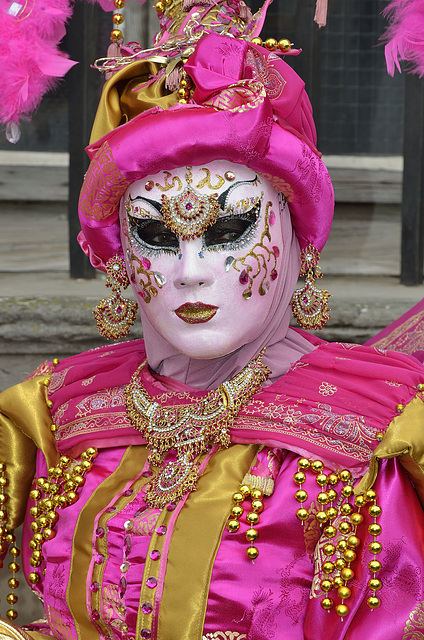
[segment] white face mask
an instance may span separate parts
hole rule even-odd
[[[246,167],[224,161],[215,161],[202,166],[164,171],[135,182],[127,190],[121,202],[121,229],[122,243],[131,281],[141,312],[161,336],[181,353],[192,358],[211,359],[231,353],[261,334],[275,294],[275,280],[284,276],[279,270],[283,245],[280,216],[286,204],[270,183]]]

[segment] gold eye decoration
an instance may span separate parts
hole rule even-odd
[[[272,203],[268,201],[265,211],[265,228],[261,235],[260,241],[242,258],[237,258],[232,264],[233,268],[240,273],[239,279],[240,283],[247,286],[243,292],[243,297],[247,300],[251,298],[252,294],[253,281],[263,272],[263,275],[259,285],[259,295],[265,295],[270,287],[270,282],[275,280],[279,276],[276,268],[279,251],[278,247],[274,246],[269,249],[264,243],[265,238],[271,243],[271,237],[269,229],[269,211]],[[259,248],[262,252],[257,252]],[[251,263],[253,260],[253,267]]]
[[[150,303],[152,297],[156,297],[160,288],[166,283],[166,280],[162,273],[150,270],[151,264],[150,260],[144,256],[140,258],[131,251],[130,258],[131,281],[136,282],[136,274],[141,276],[139,283],[141,287],[140,295],[145,303]],[[135,262],[139,265],[137,267],[133,266]]]

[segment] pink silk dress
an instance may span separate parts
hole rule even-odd
[[[23,398],[31,385],[38,384],[51,412],[45,419],[47,433],[19,423],[19,409],[9,408],[17,390],[5,392],[1,405],[7,431],[7,419],[27,434],[34,451],[26,466],[39,478],[48,476],[48,468],[60,464],[55,450],[81,462],[91,446],[99,449],[76,492],[76,500],[56,510],[59,517],[51,528],[55,531],[43,544],[40,566],[31,565],[34,516],[28,510],[44,497],[28,499],[30,480],[18,501],[27,506],[21,564],[27,577],[36,572],[40,578],[31,586],[44,601],[46,620],[28,627],[28,637],[68,640],[155,638],[159,640],[297,640],[340,639],[416,640],[424,634],[424,521],[419,496],[423,497],[423,410],[424,368],[415,358],[369,347],[326,343],[314,339],[316,349],[300,359],[280,381],[262,389],[240,413],[231,432],[232,446],[220,451],[214,446],[198,460],[201,474],[196,491],[161,510],[147,507],[144,498],[151,475],[144,438],[131,426],[125,410],[124,389],[145,354],[142,340],[108,346],[66,359],[53,368],[48,387],[41,384],[45,371],[18,386]],[[227,527],[234,496],[246,475],[268,487],[256,529],[259,535],[255,543],[260,555],[253,561],[247,557],[247,515],[253,510],[250,499],[243,500],[238,532],[230,532]],[[182,404],[206,394],[153,375],[145,368],[143,382],[148,392],[162,403]],[[328,593],[321,585],[341,575],[335,564],[344,557],[340,542],[354,539],[359,541],[349,548],[356,556],[344,566],[352,569],[349,596],[342,600],[334,586]],[[322,462],[323,474],[336,476],[332,503],[319,504],[323,487],[309,467],[301,484],[294,482],[301,458]],[[315,516],[332,505],[337,515],[321,524]],[[372,489],[376,492],[361,508],[356,505],[354,497]],[[351,526],[351,512],[364,515],[361,524]],[[299,487],[309,495],[301,504],[294,496]],[[378,559],[382,570],[372,573],[368,562]],[[366,601],[377,596],[381,604],[372,610]],[[308,511],[303,523],[295,514],[303,506]],[[370,534],[370,525],[380,524],[382,533]],[[322,608],[325,597],[334,600],[330,610]],[[371,516],[371,507],[381,506],[381,515]],[[370,544],[380,542],[381,550],[372,554]],[[339,604],[347,604],[342,617],[335,612]],[[376,592],[370,586],[373,579],[381,582]],[[7,452],[1,444],[0,455],[8,463]],[[343,478],[342,470],[350,470],[350,479]]]

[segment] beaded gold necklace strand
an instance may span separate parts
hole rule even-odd
[[[271,373],[270,369],[262,363],[265,349],[231,380],[224,382],[216,389],[209,392],[205,397],[190,404],[163,406],[154,400],[143,387],[141,374],[147,363],[146,359],[133,375],[131,381],[125,390],[127,413],[134,428],[140,431],[146,440],[149,451],[148,462],[153,467],[159,468],[171,450],[175,453],[175,459],[167,463],[162,470],[157,470],[151,481],[145,498],[148,505],[157,508],[162,508],[171,503],[176,503],[188,492],[195,491],[199,473],[196,457],[208,451],[210,445],[218,444],[222,448],[226,448],[231,444],[229,432],[241,408],[248,403]]]

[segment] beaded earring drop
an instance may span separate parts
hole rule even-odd
[[[322,274],[318,263],[320,256],[319,251],[310,244],[301,251],[301,264],[300,277],[305,276],[305,286],[295,292],[292,299],[292,312],[298,323],[301,327],[308,330],[315,329],[321,329],[327,322],[330,319],[328,303],[328,298],[331,296],[327,290],[321,290],[314,286],[314,282],[316,278],[321,278]]]
[[[130,300],[122,297],[120,293],[120,287],[127,288],[129,284],[125,266],[124,259],[118,255],[116,255],[107,261],[106,266],[107,277],[106,286],[112,288],[112,293],[109,297],[102,300],[95,308],[93,312],[96,319],[97,327],[100,335],[108,339],[117,339],[128,335],[130,328],[135,322],[137,310],[137,304]]]

